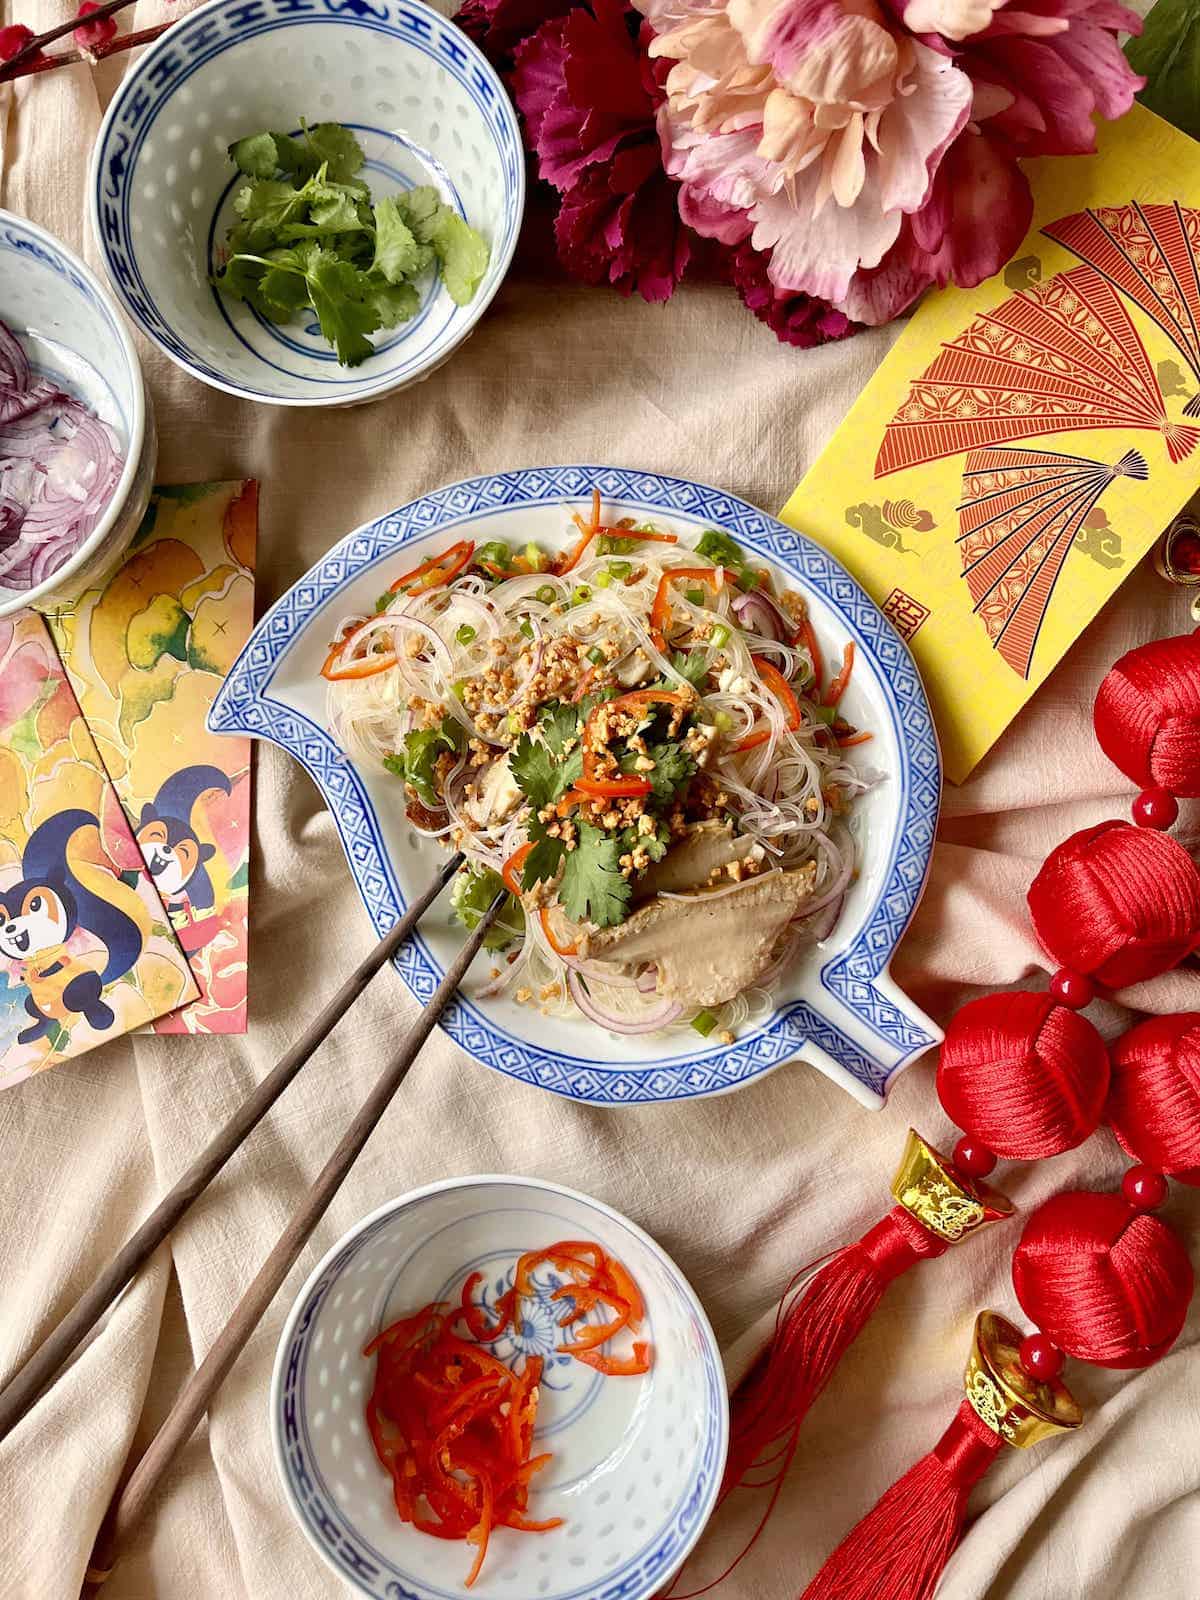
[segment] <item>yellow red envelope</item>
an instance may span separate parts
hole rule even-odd
[[[195,998],[199,992],[57,655],[43,618],[29,610],[0,621],[0,1089],[173,1011]]]
[[[212,735],[205,726],[208,708],[253,626],[257,483],[242,481],[156,488],[144,521],[121,568],[74,606],[49,617],[63,662],[201,991],[194,1003],[153,1024],[157,1032],[245,1032],[247,1018],[247,932],[250,825],[250,740]]]
[[[946,289],[926,299],[780,515],[827,547],[869,591],[911,646],[930,696],[950,780],[964,779],[1200,484],[1200,145],[1138,105],[1121,122],[1097,128],[1097,155],[1029,163],[1035,203],[1032,228],[1006,269],[974,290]]]

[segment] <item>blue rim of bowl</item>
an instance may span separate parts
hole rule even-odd
[[[127,420],[126,459],[113,494],[97,524],[77,551],[41,584],[19,596],[19,605],[3,601],[8,614],[34,603],[40,595],[57,591],[75,572],[92,560],[111,530],[126,503],[138,471],[146,434],[147,400],[140,362],[131,336],[111,293],[77,254],[47,230],[10,211],[0,208],[0,253],[29,254],[73,287],[103,319],[119,344],[131,374],[132,414]]]
[[[298,1396],[307,1353],[309,1331],[325,1296],[352,1259],[401,1211],[447,1191],[490,1185],[532,1189],[588,1207],[626,1229],[659,1259],[701,1330],[706,1392],[719,1424],[706,1438],[699,1474],[672,1513],[666,1530],[621,1568],[604,1576],[601,1593],[621,1596],[621,1600],[647,1600],[685,1561],[707,1524],[719,1495],[729,1444],[728,1391],[718,1342],[707,1315],[690,1282],[667,1252],[642,1228],[606,1203],[560,1184],[510,1174],[465,1175],[427,1184],[384,1204],[359,1221],[327,1251],[300,1289],[288,1313],[276,1351],[269,1392],[270,1426],[276,1465],[289,1504],[308,1541],[332,1570],[375,1600],[455,1600],[458,1592],[420,1583],[416,1589],[405,1586],[414,1581],[386,1561],[340,1511],[314,1459],[308,1434],[301,1422]],[[556,1597],[560,1600],[595,1600],[595,1583]]]
[[[877,673],[893,725],[898,756],[899,819],[876,897],[851,942],[822,966],[819,979],[832,1001],[886,1046],[893,1059],[886,1066],[805,1000],[785,1001],[760,1025],[746,1028],[732,1045],[682,1037],[674,1054],[657,1062],[608,1064],[535,1045],[508,1032],[460,993],[442,1017],[443,1029],[474,1058],[522,1081],[588,1103],[621,1105],[691,1098],[733,1089],[815,1045],[843,1067],[852,1091],[867,1105],[880,1105],[890,1078],[937,1041],[879,985],[921,895],[930,865],[940,800],[941,759],[929,706],[913,658],[892,625],[839,563],[811,540],[736,496],[691,480],[611,467],[575,465],[524,469],[460,481],[421,497],[347,535],[269,610],[237,657],[209,712],[210,730],[268,738],[294,756],[309,772],[335,819],[357,889],[379,936],[395,923],[406,904],[383,845],[378,819],[361,779],[327,730],[295,708],[269,698],[269,687],[282,660],[316,614],[371,565],[392,558],[402,545],[486,514],[588,499],[595,484],[607,499],[658,513],[701,517],[762,553],[830,604]],[[443,973],[418,931],[393,960],[419,1003],[427,1003]]]
[[[376,5],[369,0],[209,0],[175,23],[146,49],[117,90],[102,121],[94,147],[88,189],[89,221],[114,293],[138,328],[180,367],[204,383],[233,396],[286,407],[307,408],[365,403],[412,383],[444,362],[472,332],[504,281],[514,255],[524,214],[526,183],[523,144],[516,111],[496,71],[461,28],[420,0],[391,0]],[[128,243],[132,232],[127,225],[130,185],[125,181],[131,149],[135,157],[149,127],[179,81],[245,37],[305,23],[354,25],[400,38],[431,55],[436,38],[439,64],[453,73],[483,111],[485,121],[504,131],[513,159],[502,159],[513,196],[505,208],[505,233],[499,248],[492,241],[493,259],[500,260],[490,290],[478,292],[451,338],[400,370],[356,388],[353,380],[312,379],[344,391],[284,397],[234,382],[201,360],[174,334],[145,287]],[[207,18],[224,11],[241,14],[241,33],[212,39]],[[123,184],[124,195],[102,193],[105,170]],[[121,216],[106,227],[104,205],[121,198]],[[195,60],[182,72],[175,52],[190,45]],[[133,139],[116,125],[129,120],[137,131]],[[148,79],[159,97],[152,105],[143,80]],[[107,147],[116,136],[126,141],[118,150]],[[479,98],[491,103],[490,114]]]

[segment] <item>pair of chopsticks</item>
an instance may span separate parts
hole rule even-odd
[[[145,1516],[152,1495],[215,1395],[457,990],[505,899],[498,894],[462,947],[394,1059],[387,1065],[304,1199],[146,1449],[113,1498],[100,1530],[81,1594],[94,1597],[114,1566],[120,1548]],[[374,976],[393,955],[463,862],[456,852],[322,1010],[312,1024],[242,1104],[65,1317],[0,1392],[0,1438],[4,1437],[28,1411],[87,1333],[238,1148]]]

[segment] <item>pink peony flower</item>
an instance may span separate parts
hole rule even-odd
[[[527,141],[537,155],[539,175],[561,192],[562,201],[555,228],[560,258],[570,274],[590,284],[608,282],[626,296],[636,291],[649,302],[669,298],[690,257],[690,237],[680,218],[676,188],[664,172],[655,119],[656,84],[638,43],[638,19],[622,0],[594,0],[542,25],[515,49],[511,84],[524,121]]]
[[[655,33],[650,54],[671,62],[658,119],[666,171],[680,182],[680,215],[696,232],[733,247],[745,240],[768,257],[767,275],[779,296],[806,295],[830,302],[855,321],[882,323],[908,307],[928,286],[953,280],[968,287],[999,270],[1029,226],[1032,198],[1016,159],[1023,154],[1071,153],[1093,147],[1092,114],[1122,115],[1139,83],[1116,46],[1115,29],[1137,27],[1137,19],[1111,0],[1030,0],[1011,12],[998,0],[897,0],[903,19],[870,0],[647,0],[636,0]]]

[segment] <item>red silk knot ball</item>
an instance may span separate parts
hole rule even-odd
[[[1113,989],[1152,977],[1173,968],[1200,944],[1200,873],[1185,850],[1168,835],[1114,820],[1075,833],[1051,853],[1029,888],[1027,899],[1037,937],[1052,959]]]
[[[1102,683],[1095,702],[1094,721],[1098,743],[1112,762],[1140,788],[1163,788],[1178,796],[1200,796],[1200,637],[1192,634],[1154,641],[1127,653],[1112,667]]]
[[[1112,1075],[1106,1117],[1123,1148],[1134,1160],[1190,1184],[1200,1184],[1200,1013],[1193,1012],[1153,1018],[1136,1025],[1115,1041],[1111,1053]]]
[[[1174,1231],[1162,1219],[1132,1207],[1122,1195],[1073,1191],[1054,1196],[1032,1214],[1013,1257],[1012,1272],[1015,1292],[1027,1316],[1063,1351],[1079,1359],[1119,1369],[1147,1366],[1165,1353],[1183,1327],[1193,1287],[1193,1272],[1186,1250]]]
[[[1090,1022],[1046,993],[1018,992],[985,996],[963,1006],[953,1018],[939,1053],[937,1092],[948,1115],[976,1141],[998,1155],[1012,1159],[1034,1159],[1055,1155],[1079,1145],[1099,1125],[1108,1088],[1109,1066],[1104,1043]]]

